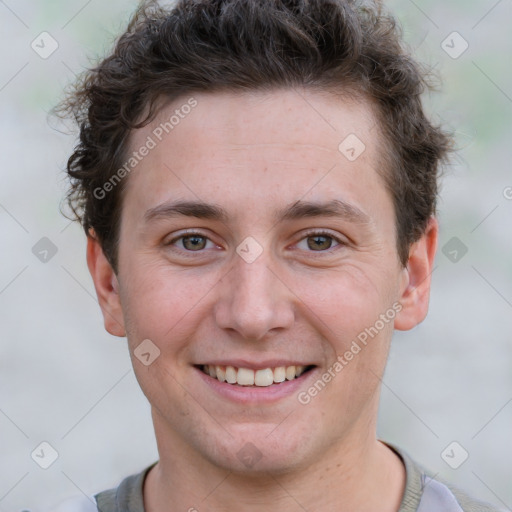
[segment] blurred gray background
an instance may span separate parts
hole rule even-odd
[[[54,1],[0,0],[1,53],[0,86],[1,159],[0,212],[1,253],[0,280],[0,512],[28,510],[40,512],[73,495],[91,494],[118,484],[121,479],[144,468],[158,458],[148,403],[139,388],[132,371],[125,340],[106,334],[85,260],[85,238],[80,227],[63,218],[58,209],[66,187],[63,170],[75,140],[46,115],[61,97],[63,88],[83,69],[108,50],[136,5],[136,1]],[[394,0],[387,2],[403,26],[405,38],[419,59],[438,70],[443,79],[441,90],[425,99],[433,117],[457,132],[460,152],[444,176],[439,212],[441,237],[433,278],[430,313],[426,321],[411,332],[396,333],[383,385],[378,437],[397,444],[434,473],[505,509],[512,510],[512,129],[512,1]],[[58,458],[47,470],[40,467],[30,455],[46,441],[58,452]]]

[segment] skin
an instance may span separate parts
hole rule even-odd
[[[198,104],[138,165],[127,178],[120,233],[118,274],[114,273],[92,231],[88,240],[87,258],[108,332],[116,336],[127,336],[135,374],[150,403],[160,459],[147,476],[143,491],[147,512],[180,510],[253,512],[263,510],[333,512],[398,511],[405,487],[405,470],[399,457],[375,437],[381,381],[394,329],[409,330],[426,318],[431,276],[439,227],[432,217],[422,238],[412,245],[406,268],[398,260],[393,202],[381,175],[382,138],[370,104],[309,90],[277,90],[270,93],[195,93]],[[307,390],[350,346],[353,340],[397,302],[402,310],[305,406],[297,401],[297,391],[274,402],[241,404],[214,391],[193,365],[230,357],[254,361],[277,358],[314,364],[317,368],[305,375],[298,391]],[[364,213],[365,221],[328,215],[276,221],[273,214],[299,200],[319,203],[333,199],[343,200]],[[177,199],[213,203],[226,209],[227,219],[217,220],[178,215],[145,221],[145,213],[163,203]],[[155,128],[186,102],[185,98],[164,107],[151,124],[132,133],[131,149],[140,148]],[[355,134],[367,147],[352,163],[337,148],[349,134]],[[250,264],[240,257],[235,248],[249,235],[259,242],[263,252]],[[143,339],[149,339],[160,349],[160,356],[146,367],[133,354]],[[236,454],[250,441],[263,457],[250,468]],[[201,231],[199,251],[183,245],[183,229]],[[339,241],[304,234],[308,229],[326,230]],[[308,242],[319,242],[322,250],[312,250]]]

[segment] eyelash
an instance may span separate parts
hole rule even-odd
[[[339,244],[323,251],[307,251],[316,257],[320,257],[324,254],[331,253],[344,246],[349,244],[328,231],[322,230],[311,230],[304,233],[302,238],[296,243],[298,243],[305,239],[316,236],[325,236],[331,238]],[[179,240],[189,237],[197,236],[205,239],[211,241],[207,236],[200,232],[191,230],[186,232],[164,244],[167,247],[172,247],[172,251],[177,251],[188,256],[192,256],[193,253],[202,253],[206,250],[204,249],[196,251],[192,251],[185,249],[177,249],[172,246]]]
[[[323,252],[323,254],[327,253],[331,253],[339,249],[344,246],[348,245],[347,242],[330,232],[325,230],[313,230],[315,229],[305,232],[299,242],[305,239],[316,236],[325,236],[332,239],[336,241],[338,245],[330,248],[324,251],[306,251],[313,254],[318,253],[319,257]]]

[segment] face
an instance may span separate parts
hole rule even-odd
[[[371,108],[364,102],[347,101],[317,92],[284,90],[265,94],[194,94],[195,107],[183,108],[189,97],[166,106],[152,123],[132,134],[131,151],[155,143],[127,177],[120,232],[118,274],[114,276],[97,243],[90,239],[88,259],[108,328],[112,334],[127,335],[135,374],[152,407],[158,444],[226,469],[241,471],[283,471],[315,464],[335,445],[357,446],[374,435],[380,381],[394,328],[409,329],[424,318],[428,299],[429,274],[438,230],[432,220],[425,236],[412,247],[408,268],[401,267],[397,253],[393,203],[382,178],[379,163],[383,142]],[[168,134],[161,127],[178,109],[181,115]]]

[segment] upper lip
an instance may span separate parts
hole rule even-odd
[[[249,361],[242,359],[231,359],[229,360],[212,360],[195,365],[198,366],[206,365],[211,366],[230,366],[238,368],[245,368],[255,370],[270,368],[293,366],[316,366],[310,362],[299,362],[295,360],[275,359],[260,361]]]

